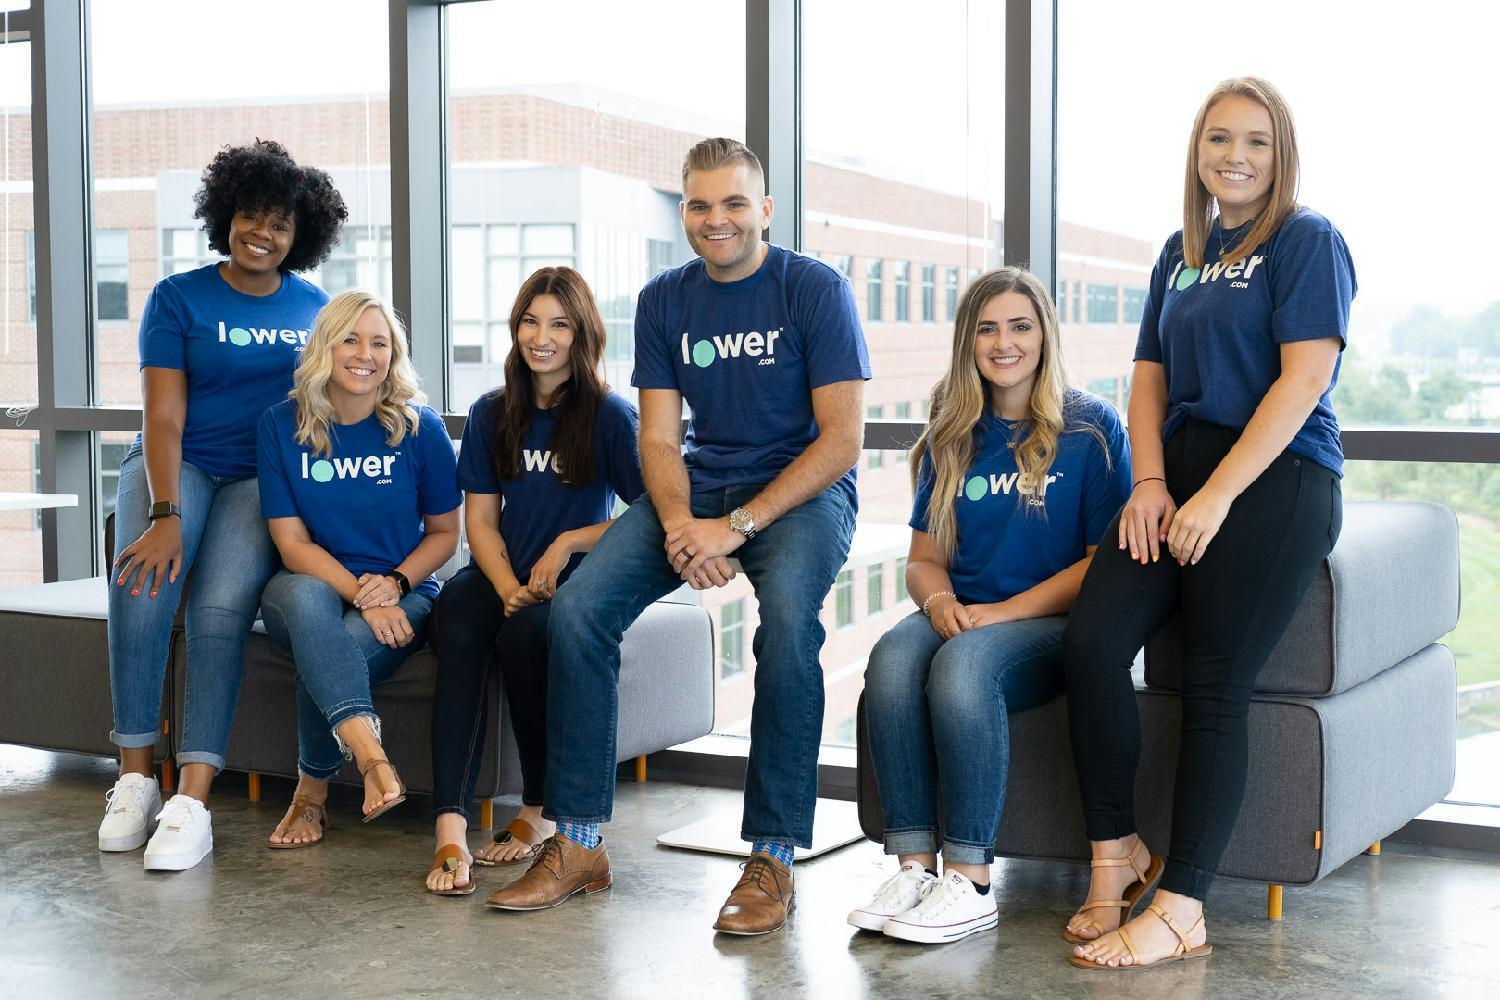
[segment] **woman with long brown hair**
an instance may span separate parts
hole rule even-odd
[[[1182,229],[1168,240],[1154,267],[1136,349],[1129,423],[1135,466],[1134,490],[1085,577],[1064,641],[1072,742],[1094,868],[1088,898],[1066,927],[1075,965],[1092,969],[1139,967],[1210,954],[1202,906],[1241,806],[1248,764],[1248,712],[1252,686],[1340,532],[1342,451],[1331,399],[1356,286],[1352,261],[1341,234],[1326,218],[1296,204],[1299,164],[1293,119],[1282,96],[1266,81],[1250,77],[1225,80],[1202,102],[1189,139]],[[1141,736],[1129,666],[1147,639],[1173,613],[1180,613],[1189,651],[1182,684],[1182,718],[1169,854],[1154,858],[1137,833],[1133,802]],[[1131,921],[1129,914],[1160,879],[1147,911]]]
[[[1046,702],[1062,692],[1061,638],[1067,615],[1099,536],[1129,493],[1129,449],[1117,412],[1105,401],[1068,387],[1061,353],[1056,311],[1045,289],[1032,274],[1008,267],[978,277],[957,308],[950,368],[934,392],[932,419],[913,452],[915,498],[906,585],[918,609],[882,637],[870,655],[864,692],[868,735],[885,821],[885,848],[901,865],[869,902],[851,912],[848,919],[856,927],[919,943],[948,943],[996,926],[999,918],[989,883],[1008,765],[1007,714]],[[937,875],[939,851],[946,871]]]
[[[552,596],[609,527],[616,498],[631,502],[644,492],[637,449],[638,412],[603,381],[601,371],[606,329],[591,290],[577,270],[549,266],[532,274],[520,289],[510,316],[512,344],[505,366],[505,385],[482,396],[469,411],[458,467],[459,484],[466,494],[465,524],[473,561],[446,584],[434,613],[433,642],[439,661],[432,730],[437,850],[427,877],[428,890],[439,895],[467,895],[475,889],[470,866],[529,862],[553,827],[540,817],[546,760],[547,636]],[[488,729],[485,693],[491,672],[498,670],[504,685],[523,778],[522,811],[476,856],[467,848],[468,803],[473,797]]]

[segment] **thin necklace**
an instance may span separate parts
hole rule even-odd
[[[1256,221],[1253,216],[1251,219],[1228,232],[1233,234],[1233,239],[1228,242],[1237,246],[1244,231]],[[1219,237],[1219,244],[1220,248],[1219,259],[1223,259],[1226,253],[1226,232],[1223,227],[1222,218],[1220,217],[1219,224],[1220,228]]]

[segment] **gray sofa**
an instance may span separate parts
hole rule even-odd
[[[1280,916],[1282,885],[1310,885],[1393,832],[1449,793],[1455,772],[1456,671],[1452,653],[1435,641],[1456,627],[1459,609],[1458,533],[1455,515],[1445,507],[1421,502],[1347,503],[1342,534],[1257,682],[1249,719],[1251,765],[1244,803],[1221,864],[1220,874],[1271,884],[1269,915]],[[1081,860],[1089,858],[1070,745],[1065,700],[1060,699],[1010,717],[1011,762],[1005,807],[996,838],[996,853],[1006,857]],[[1137,779],[1137,815],[1143,837],[1161,851],[1167,847],[1180,715],[1176,690],[1185,658],[1175,621],[1161,630],[1146,646],[1144,676],[1136,683],[1143,743]],[[869,759],[862,704],[859,713],[858,796],[861,827],[873,841],[884,835],[878,788]]]
[[[103,756],[117,755],[108,738],[112,725],[106,628],[107,583],[103,577],[0,591],[0,713],[0,742]],[[622,648],[617,749],[621,760],[652,753],[709,733],[714,711],[714,641],[708,612],[694,605],[658,602],[627,631]],[[293,664],[274,649],[258,623],[247,645],[244,680],[226,758],[227,769],[294,778],[297,760]],[[436,657],[426,649],[413,655],[374,695],[388,752],[411,791],[431,792],[430,700],[436,673]],[[495,682],[488,688],[489,736],[476,794],[482,804],[495,797],[520,792],[521,780],[503,692]],[[157,760],[168,760],[177,747],[174,734],[180,732],[185,676],[185,640],[179,627],[174,633],[163,692],[162,719],[169,720],[157,745]],[[337,780],[360,782],[351,764]]]

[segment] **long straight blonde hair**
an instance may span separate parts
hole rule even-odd
[[[992,406],[988,383],[981,377],[974,358],[981,314],[993,297],[1015,290],[1029,298],[1042,329],[1042,349],[1030,395],[1028,416],[1016,427],[1013,447],[1018,469],[1017,488],[1021,502],[1044,492],[1047,472],[1056,456],[1058,438],[1064,432],[1070,399],[1067,373],[1060,346],[1059,321],[1051,297],[1035,276],[1016,267],[1005,267],[979,276],[966,290],[957,309],[949,369],[933,389],[930,421],[911,452],[911,473],[915,490],[923,456],[930,456],[934,481],[927,513],[928,535],[950,565],[958,540],[954,506],[974,459],[976,448],[975,430]]]
[[[296,442],[309,447],[315,455],[326,457],[332,454],[330,429],[335,415],[326,390],[333,371],[333,347],[349,333],[368,309],[377,309],[388,324],[391,336],[391,360],[387,376],[377,389],[375,413],[387,433],[386,442],[393,447],[401,441],[408,430],[414,435],[419,431],[419,415],[413,405],[427,401],[410,358],[406,329],[383,298],[356,288],[336,295],[320,310],[294,376],[294,387],[288,395],[296,401]]]
[[[1202,268],[1205,262],[1205,248],[1217,207],[1199,175],[1197,166],[1198,150],[1208,113],[1217,102],[1229,96],[1241,96],[1257,102],[1266,109],[1271,119],[1276,170],[1272,183],[1269,202],[1240,241],[1222,256],[1226,265],[1245,259],[1258,246],[1267,241],[1297,208],[1300,167],[1294,123],[1290,110],[1280,92],[1267,81],[1256,77],[1240,77],[1222,81],[1210,93],[1197,112],[1188,146],[1185,182],[1183,233],[1183,253],[1187,267]]]

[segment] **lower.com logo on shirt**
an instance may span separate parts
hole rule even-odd
[[[308,330],[298,330],[250,327],[227,327],[223,321],[218,322],[218,342],[243,347],[255,344],[266,345],[279,343],[296,346],[300,349],[306,345],[309,334]]]
[[[392,468],[400,452],[385,456],[373,455],[361,457],[336,457],[332,459],[318,459],[310,462],[308,453],[304,451],[301,455],[301,477],[319,483],[326,483],[335,479],[342,480],[364,478],[375,478],[378,486],[392,483]]]
[[[782,332],[779,328],[764,332],[756,331],[734,333],[699,340],[689,346],[689,332],[684,332],[681,339],[682,364],[708,368],[718,359],[738,358],[742,355],[758,359],[758,365],[775,365],[775,342]]]
[[[1021,494],[1033,494],[1027,497],[1029,506],[1042,507],[1046,505],[1045,499],[1047,488],[1057,481],[1062,474],[1048,475],[1040,490],[1033,490],[1029,477],[1024,477],[1018,471],[1005,474],[974,475],[967,480],[963,488],[963,495],[971,501],[978,501],[990,496],[1001,494],[1010,495],[1013,489],[1018,489]]]

